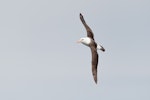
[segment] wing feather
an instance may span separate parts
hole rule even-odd
[[[86,29],[87,33],[87,37],[89,37],[93,39],[94,41],[94,35],[92,31],[88,25],[86,23],[82,14],[80,12],[80,17],[81,21]]]
[[[92,56],[92,72],[95,83],[97,83],[97,73],[98,59],[98,55],[96,47],[93,45],[91,47],[90,45]]]

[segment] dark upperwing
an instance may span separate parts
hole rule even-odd
[[[95,83],[97,84],[97,73],[98,59],[98,55],[96,45],[97,44],[93,43],[90,45],[92,56],[92,63],[91,61],[92,65],[92,72]]]
[[[87,37],[89,37],[93,39],[94,41],[94,35],[92,31],[88,25],[86,23],[82,14],[80,12],[80,18],[82,22],[86,29],[87,33]]]

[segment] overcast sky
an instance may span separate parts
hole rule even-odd
[[[5,0],[1,0],[0,3],[0,100],[150,100],[150,0]],[[93,31],[97,42],[103,45],[107,52],[98,51],[99,55],[98,76],[98,83],[97,86],[94,82],[91,71],[91,52],[89,48],[81,44],[76,43],[77,40],[82,37],[86,37],[86,32],[79,18],[79,13],[83,14],[86,21]]]

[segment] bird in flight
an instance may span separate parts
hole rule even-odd
[[[85,28],[87,32],[87,37],[80,38],[80,39],[76,42],[81,43],[89,47],[90,47],[92,56],[92,62],[91,60],[92,68],[92,72],[95,83],[97,84],[97,73],[98,59],[98,55],[97,50],[100,50],[104,52],[106,50],[103,48],[104,47],[96,43],[94,39],[94,35],[91,29],[86,23],[82,14],[80,12],[80,19]]]

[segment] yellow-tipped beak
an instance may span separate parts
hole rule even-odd
[[[81,40],[78,40],[77,43],[81,43]]]

